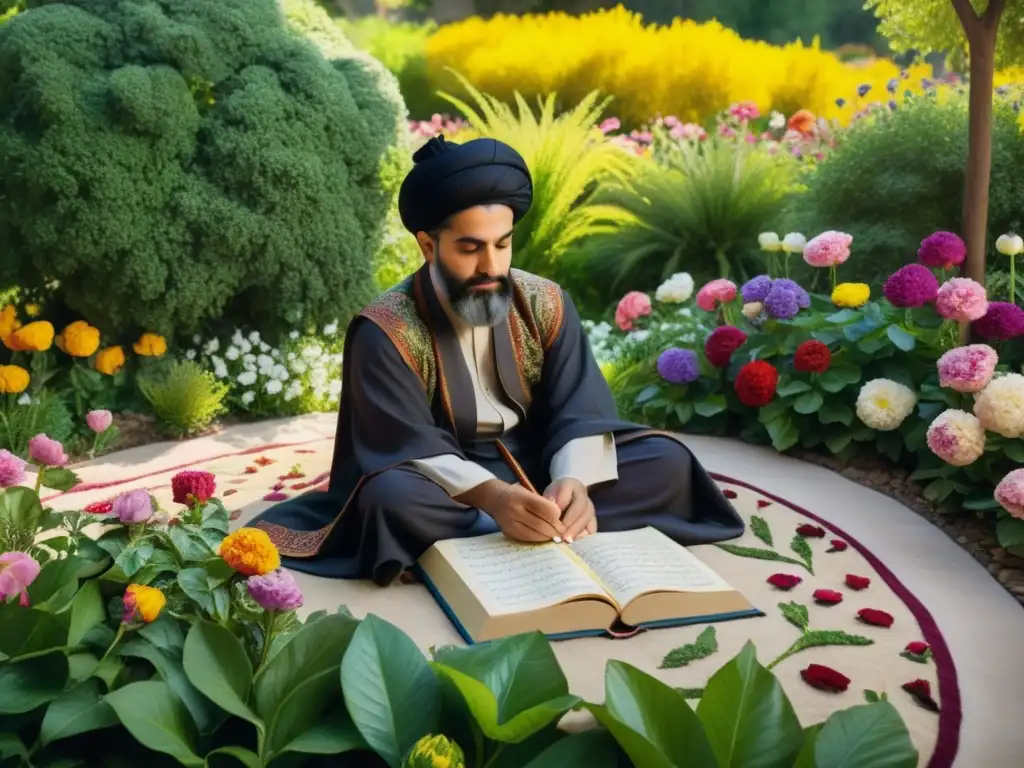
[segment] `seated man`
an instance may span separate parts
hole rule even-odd
[[[653,526],[683,544],[708,543],[738,537],[744,523],[697,460],[677,438],[619,420],[610,389],[599,370],[571,300],[554,282],[511,268],[513,227],[531,207],[532,181],[524,160],[511,147],[489,138],[458,145],[434,137],[414,155],[415,164],[400,190],[399,207],[404,226],[416,237],[427,263],[416,273],[372,302],[349,326],[344,350],[343,387],[331,477],[327,492],[311,493],[269,509],[252,524],[268,532],[288,567],[334,578],[370,578],[382,586],[392,582],[437,540],[498,532],[521,541],[571,540],[597,532]],[[542,494],[517,481],[513,463]],[[514,460],[504,459],[498,440]]]

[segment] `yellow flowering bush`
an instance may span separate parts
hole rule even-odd
[[[103,374],[112,376],[119,372],[126,362],[124,350],[121,346],[113,346],[102,349],[98,352],[94,360],[94,368],[99,372]]]
[[[0,365],[0,394],[18,394],[24,391],[28,386],[30,382],[30,375],[25,369],[15,365]]]
[[[157,357],[164,355],[167,350],[167,345],[166,341],[162,336],[151,333],[144,333],[133,346],[133,350],[140,356]]]
[[[70,323],[56,338],[55,343],[60,350],[70,356],[84,358],[89,357],[95,353],[99,347],[100,341],[100,331],[81,320]]]
[[[246,576],[264,575],[280,567],[280,557],[277,549],[264,531],[256,528],[243,527],[225,537],[220,544],[219,553],[222,559],[235,570]]]
[[[126,589],[123,599],[124,613],[124,623],[130,623],[134,621],[149,623],[156,620],[166,604],[166,597],[160,589],[152,587],[134,584],[130,584]]]
[[[5,346],[12,351],[19,351],[40,352],[48,350],[52,345],[54,338],[54,327],[47,321],[36,321],[12,331],[4,339]]]
[[[462,93],[448,68],[466,77],[478,90],[510,102],[516,90],[529,100],[555,93],[566,103],[577,103],[593,90],[616,97],[612,108],[627,124],[639,124],[660,113],[698,122],[739,101],[753,101],[764,114],[773,109],[788,115],[805,108],[822,117],[848,122],[856,108],[874,101],[903,100],[903,90],[921,91],[920,80],[931,73],[927,67],[913,67],[894,95],[886,92],[887,81],[900,76],[900,68],[890,60],[876,59],[845,63],[835,54],[798,42],[782,46],[745,39],[715,21],[704,23],[678,19],[668,26],[645,25],[639,15],[620,7],[577,16],[560,13],[518,16],[497,15],[487,20],[475,17],[441,27],[426,43],[427,73],[433,88]],[[872,87],[864,97],[857,97],[857,89],[864,84]],[[846,97],[849,105],[839,108],[835,98]]]
[[[847,282],[838,284],[832,292],[831,299],[835,306],[845,308],[858,308],[864,305],[870,297],[870,286],[864,283],[853,283]]]

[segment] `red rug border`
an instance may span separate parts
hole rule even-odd
[[[890,589],[907,605],[920,627],[925,640],[931,647],[936,669],[941,705],[937,738],[933,754],[926,768],[952,768],[958,751],[963,717],[962,702],[955,662],[938,625],[931,613],[911,591],[867,548],[840,528],[803,508],[791,502],[754,485],[717,472],[708,472],[714,479],[750,490],[783,505],[812,520],[843,539],[866,559]]]

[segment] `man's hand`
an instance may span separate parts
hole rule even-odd
[[[561,520],[562,511],[557,504],[517,484],[509,484],[493,479],[475,488],[456,499],[461,502],[478,508],[490,515],[509,538],[527,542],[541,542],[566,539],[566,527]]]
[[[566,478],[552,483],[544,492],[545,497],[554,501],[562,512],[562,520],[566,530],[564,537],[569,544],[574,540],[596,532],[597,528],[596,511],[593,503],[590,499],[586,486],[581,482],[573,478]]]

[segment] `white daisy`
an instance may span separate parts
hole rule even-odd
[[[265,386],[265,390],[268,394],[273,395],[279,393],[283,389],[283,385],[280,381],[275,379],[271,379],[271,380],[267,382]]]
[[[241,355],[240,350],[235,346],[229,346],[225,353],[225,357],[229,360],[233,361],[238,359]]]
[[[254,401],[255,397],[255,392],[250,390],[243,393],[240,399],[244,405],[250,405]]]

